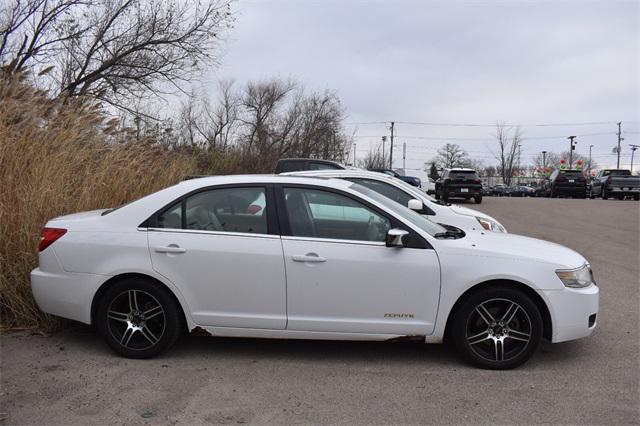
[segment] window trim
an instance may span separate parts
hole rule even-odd
[[[137,227],[153,231],[160,231],[171,232],[180,231],[188,233],[199,233],[229,235],[251,236],[272,235],[280,236],[280,230],[276,208],[274,186],[270,183],[263,183],[257,182],[253,183],[243,183],[212,185],[195,189],[186,193],[166,204],[155,212]],[[265,200],[267,220],[267,234],[261,233],[248,233],[228,231],[217,231],[195,230],[186,229],[186,199],[203,192],[220,189],[240,189],[242,188],[264,188],[265,192]],[[181,228],[160,228],[157,226],[158,222],[158,217],[178,203],[181,203],[182,217],[182,221]]]
[[[424,249],[433,249],[430,243],[410,226],[399,220],[366,200],[349,193],[333,188],[305,184],[283,183],[274,184],[275,189],[276,201],[279,223],[282,239],[346,244],[369,245],[374,245],[387,248],[384,242],[361,240],[355,240],[315,237],[293,236],[289,222],[284,194],[284,188],[290,188],[303,189],[328,192],[346,197],[358,203],[362,204],[379,215],[390,221],[390,227],[406,230],[417,243],[412,245],[406,246],[403,248]]]

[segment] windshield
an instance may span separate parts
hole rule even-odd
[[[350,188],[374,200],[384,206],[388,210],[396,214],[422,230],[432,236],[446,232],[446,229],[439,225],[427,219],[418,213],[391,200],[380,194],[361,185],[353,183]]]
[[[576,177],[581,177],[583,176],[583,172],[582,171],[574,170],[562,170],[561,169],[560,174],[566,175],[564,176],[569,177],[573,178]]]
[[[416,199],[426,199],[433,202],[437,202],[434,198],[424,192],[423,192],[416,187],[404,181],[398,179],[393,182],[403,187],[402,188],[403,190],[410,193],[415,196]]]
[[[456,179],[473,179],[475,180],[480,179],[475,171],[459,171],[451,170],[449,173],[449,178]]]

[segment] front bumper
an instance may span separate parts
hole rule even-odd
[[[573,340],[589,336],[593,331],[597,325],[597,316],[599,305],[599,288],[595,284],[585,288],[579,289],[565,288],[561,290],[543,290],[539,291],[542,297],[546,300],[550,313],[552,325],[552,337],[551,341],[555,343]]]

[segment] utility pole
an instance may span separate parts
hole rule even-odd
[[[547,151],[542,151],[543,159],[543,166],[542,164],[543,173],[545,173],[546,167],[546,157]]]
[[[392,120],[390,130],[391,130],[390,143],[390,159],[389,168],[393,169],[393,158],[394,138],[394,124],[395,124]]]
[[[592,149],[594,145],[590,145],[589,148],[589,157],[588,168],[588,172],[589,176],[591,176],[592,166],[591,168]]]
[[[568,138],[570,141],[570,145],[569,156],[570,154],[569,163],[569,169],[573,168],[572,167],[572,163],[573,151],[575,148],[574,143],[574,139],[577,137],[575,136],[569,136]]]
[[[406,170],[406,142],[404,142],[403,145],[403,170]],[[406,173],[406,172],[407,171],[403,172]]]
[[[640,145],[638,145],[630,144],[631,149],[632,153],[631,158],[631,162],[630,173],[633,174],[633,168],[634,154],[636,150],[640,147]]]
[[[386,136],[382,136],[382,164],[385,165],[386,163],[386,159],[385,161],[386,156],[385,151],[385,146],[387,137]]]
[[[621,141],[621,122],[618,122],[617,124],[618,128],[617,137],[618,140],[617,145],[617,167],[619,170],[620,166],[620,161]]]
[[[353,166],[356,167],[357,167],[356,162],[356,143],[353,143]]]

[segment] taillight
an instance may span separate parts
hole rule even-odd
[[[481,184],[481,180],[480,179],[476,179],[472,181],[474,182],[472,183],[477,184]]]
[[[52,244],[67,232],[67,230],[62,228],[50,228],[46,227],[42,229],[41,235],[41,239],[38,248],[40,252],[44,250]]]

